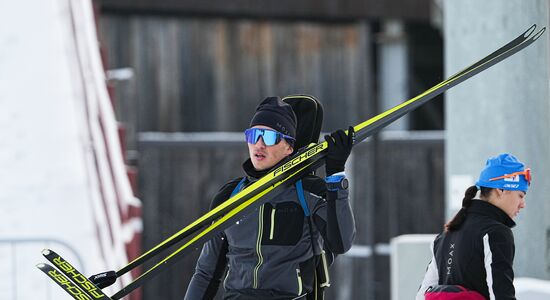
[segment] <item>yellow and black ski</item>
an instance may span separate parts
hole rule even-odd
[[[283,189],[292,184],[301,177],[324,164],[324,158],[326,154],[327,142],[315,143],[300,151],[290,159],[275,168],[269,173],[217,207],[141,256],[117,272],[117,277],[121,275],[147,260],[159,252],[186,238],[190,237],[182,246],[133,281],[114,295],[112,299],[120,299],[142,284],[149,278],[156,274],[189,251],[195,249],[216,234],[228,227],[236,220],[253,209],[277,195],[277,191]],[[521,35],[496,51],[417,96],[366,121],[355,126],[356,138],[358,142],[377,132],[399,118],[429,101],[445,91],[520,51],[538,39],[546,29],[544,27],[535,33],[535,24]]]
[[[94,299],[89,296],[89,295],[85,293],[62,273],[49,264],[41,263],[35,266],[46,274],[50,278],[55,282],[73,298],[79,300],[90,300]]]
[[[354,128],[359,141],[371,135],[383,127],[428,101],[455,85],[480,72],[526,47],[535,40],[543,33],[545,28],[534,34],[533,34],[537,25],[533,25],[521,35],[489,55],[465,69],[453,75],[449,78],[414,98],[358,125]],[[263,180],[244,190],[233,198],[212,210],[190,224],[131,262],[126,266],[116,272],[117,276],[121,276],[160,252],[191,235],[243,202],[245,195],[254,196],[254,192],[263,187],[269,185],[278,179],[275,173],[281,173],[285,171],[286,166],[281,172],[277,172],[277,168],[273,173],[266,175],[276,180]],[[298,152],[293,157],[300,157],[301,162],[310,155],[302,156],[304,150]]]
[[[110,298],[104,294],[102,290],[89,280],[72,265],[55,252],[49,249],[44,249],[42,252],[43,256],[47,259],[65,276],[78,288],[75,289],[71,286],[70,292],[67,288],[70,286],[58,273],[51,270],[47,267],[43,267],[44,265],[49,266],[45,264],[38,265],[49,270],[47,274],[59,284],[60,284],[60,279],[64,284],[61,286],[73,296],[76,295],[72,292],[79,290],[85,293],[89,298],[85,298],[79,294],[77,299],[87,299],[110,300]]]

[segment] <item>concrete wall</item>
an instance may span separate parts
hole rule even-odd
[[[530,278],[520,278],[515,278],[514,283],[516,290],[516,296],[518,299],[541,300],[545,300],[550,298],[550,281],[536,279]]]
[[[544,175],[550,167],[550,144],[549,53],[548,33],[545,33],[540,39],[526,49],[448,92],[446,96],[446,120],[447,138],[446,142],[447,218],[455,213],[456,203],[463,197],[464,189],[475,181],[487,158],[502,152],[512,153],[534,170],[534,180],[527,196],[527,206],[516,219],[518,225],[514,231],[516,243],[516,254],[514,266],[517,275],[546,279],[550,279],[550,177]],[[493,0],[464,0],[460,1],[444,1],[445,68],[447,76],[478,60],[522,33],[535,22],[539,27],[548,26],[549,9],[547,0],[511,0],[507,1]]]
[[[427,267],[432,257],[430,246],[436,235],[434,234],[412,234],[408,235],[403,235],[396,237],[391,240],[391,300],[407,300],[414,299],[422,282]]]

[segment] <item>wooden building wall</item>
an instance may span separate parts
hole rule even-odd
[[[109,69],[128,67],[134,68],[135,77],[129,82],[119,83],[115,93],[119,120],[127,122],[129,147],[135,149],[135,133],[147,131],[175,132],[180,131],[239,131],[246,128],[257,103],[267,96],[300,93],[315,95],[324,103],[326,113],[323,129],[327,131],[353,124],[374,113],[371,83],[371,39],[369,27],[365,22],[321,23],[294,21],[274,21],[213,19],[104,14],[101,19],[101,40],[106,49]]]

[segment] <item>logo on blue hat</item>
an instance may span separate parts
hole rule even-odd
[[[529,169],[515,157],[507,153],[505,153],[488,159],[485,168],[481,171],[479,179],[475,184],[479,187],[495,188],[507,190],[517,190],[527,192],[530,182],[531,177]]]

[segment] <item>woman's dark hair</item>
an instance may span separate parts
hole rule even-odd
[[[470,187],[465,191],[465,195],[462,202],[462,207],[457,213],[449,222],[444,225],[444,231],[453,231],[459,229],[463,222],[465,221],[468,207],[471,205],[472,201],[477,193],[478,189],[475,185]],[[480,194],[482,198],[487,198],[493,189],[494,188],[481,187],[481,190]]]

